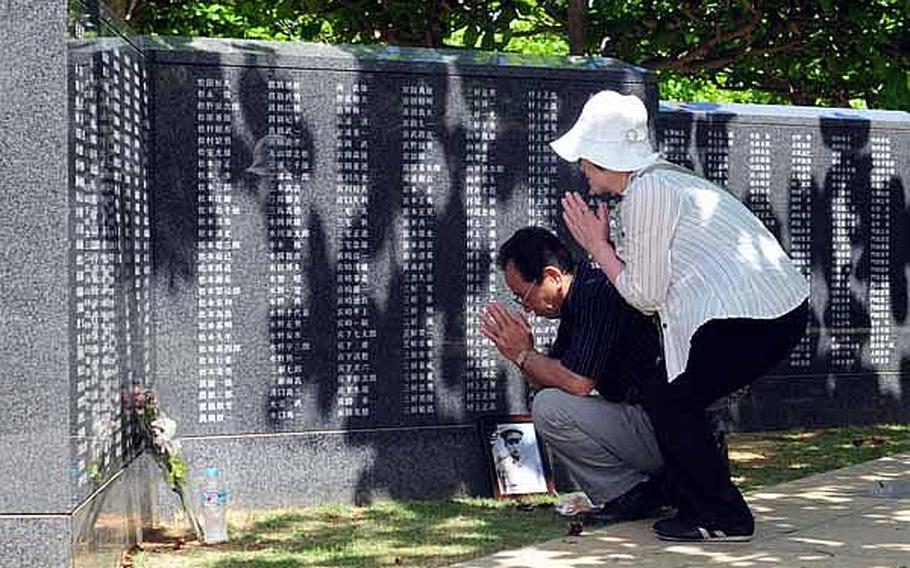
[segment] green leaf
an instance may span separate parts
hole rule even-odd
[[[884,86],[878,98],[881,106],[888,108],[910,111],[910,71],[903,71],[896,67],[889,70],[886,76],[886,80]]]

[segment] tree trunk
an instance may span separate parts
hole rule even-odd
[[[587,4],[586,0],[569,0],[567,23],[570,49],[570,54],[575,55],[583,55],[586,51],[587,21]]]
[[[435,1],[427,4],[427,25],[425,33],[425,45],[429,47],[443,47],[446,33],[446,21],[449,16],[450,11],[446,2]]]
[[[140,0],[104,0],[104,2],[116,16],[127,21],[130,21],[134,19],[140,3]]]

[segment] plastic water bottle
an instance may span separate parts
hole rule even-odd
[[[202,513],[204,528],[204,541],[209,545],[228,541],[226,516],[227,502],[227,492],[224,486],[219,468],[215,467],[206,468],[202,491]]]

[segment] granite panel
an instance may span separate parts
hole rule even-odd
[[[327,66],[319,57],[299,63],[318,47],[297,45],[293,68],[264,43],[259,51],[206,42],[207,54],[227,57],[218,67],[152,52],[155,166],[152,194],[157,363],[163,404],[180,420],[184,435],[465,424],[482,415],[527,411],[528,392],[523,380],[476,331],[476,317],[481,306],[506,290],[491,259],[497,245],[515,229],[533,222],[558,228],[557,198],[562,187],[582,181],[567,165],[559,163],[546,143],[569,126],[588,95],[605,86],[652,96],[649,76],[639,75],[636,82],[617,83],[604,67],[571,82],[551,78],[548,70],[522,66],[523,78],[499,74],[500,67],[463,62],[400,72],[400,57],[373,57],[361,67]],[[237,53],[247,56],[243,67],[232,66]],[[478,74],[462,73],[467,66],[484,70]]]
[[[68,248],[71,369],[70,373],[72,504],[79,504],[136,455],[136,420],[131,411],[131,393],[150,384],[153,370],[150,285],[150,236],[148,194],[148,84],[145,57],[131,44],[124,25],[116,20],[103,3],[71,1],[67,53],[69,216],[71,235]]]
[[[7,568],[62,568],[71,566],[71,526],[69,517],[62,515],[53,517],[19,517],[13,518],[0,516],[0,540],[3,544],[0,548],[0,567]]]
[[[150,278],[150,236],[147,173],[148,92],[145,60],[126,40],[116,38],[72,42],[68,53],[70,104],[70,195],[73,238],[70,251],[72,375],[72,418],[74,489],[77,502],[119,470],[122,464],[135,455],[136,422],[130,411],[130,392],[150,384],[153,364],[152,349]]]
[[[843,374],[827,376],[771,376],[763,378],[753,384],[748,395],[738,401],[734,407],[735,418],[735,429],[743,431],[756,431],[798,428],[808,429],[880,423],[906,423],[910,416],[903,394],[910,389],[910,375],[896,373],[866,374]]]
[[[738,412],[740,429],[832,426],[836,424],[907,420],[906,390],[910,363],[910,327],[906,324],[910,299],[906,270],[908,251],[907,215],[910,193],[903,180],[910,167],[910,113],[897,111],[853,111],[748,105],[662,104],[658,125],[659,146],[670,161],[690,167],[724,187],[743,201],[782,243],[809,281],[811,313],[804,337],[790,355],[753,387],[751,396],[742,400]]]
[[[487,467],[476,428],[467,426],[432,428],[406,428],[376,431],[316,432],[184,439],[183,446],[194,478],[198,479],[207,466],[217,466],[222,470],[226,485],[231,494],[230,509],[246,510],[304,506],[333,502],[363,504],[382,499],[418,499],[441,498],[457,495],[481,495],[490,493]],[[177,500],[170,492],[159,487],[158,501],[166,518],[177,509]]]
[[[35,3],[15,0],[3,3],[5,14],[0,20],[0,47],[5,61],[0,70],[0,243],[0,318],[4,323],[0,332],[0,400],[4,409],[0,421],[0,475],[9,480],[0,491],[0,513],[61,513],[70,507],[67,441],[69,412],[68,377],[69,367],[66,262],[67,225],[66,68],[65,63],[66,9],[65,2]]]

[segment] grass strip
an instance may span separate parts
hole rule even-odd
[[[183,528],[171,527],[150,535],[142,549],[129,556],[124,565],[140,568],[276,568],[305,567],[388,567],[401,566],[433,568],[566,535],[567,522],[552,512],[553,497],[535,497],[520,501],[499,501],[481,498],[470,498],[416,502],[383,502],[367,507],[328,505],[294,510],[235,512],[229,516],[231,543],[208,547],[189,540],[192,536]],[[903,425],[877,425],[820,430],[733,434],[728,444],[734,479],[744,492],[910,450],[910,427]]]

